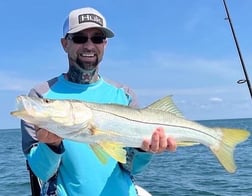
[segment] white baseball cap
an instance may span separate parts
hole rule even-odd
[[[63,26],[63,34],[64,38],[68,33],[75,33],[86,29],[93,28],[97,28],[103,31],[106,37],[109,38],[113,37],[114,35],[113,31],[106,27],[106,21],[104,17],[101,13],[94,9],[90,7],[85,7],[87,8],[82,8],[71,11],[65,22]]]

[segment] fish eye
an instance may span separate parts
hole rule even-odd
[[[44,103],[50,103],[50,100],[48,99],[43,100],[46,102]]]

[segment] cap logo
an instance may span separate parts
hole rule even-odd
[[[87,22],[93,22],[101,26],[103,26],[103,19],[97,15],[93,14],[83,14],[78,16],[79,22],[79,24]]]

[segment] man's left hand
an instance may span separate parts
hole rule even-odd
[[[158,153],[160,153],[166,150],[170,151],[171,152],[175,151],[177,147],[177,144],[175,140],[171,137],[167,137],[163,128],[161,126],[154,131],[150,140],[149,139],[145,139],[143,142],[141,149],[147,152]]]

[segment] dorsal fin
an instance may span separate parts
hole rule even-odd
[[[183,114],[182,114],[174,103],[172,99],[172,96],[167,96],[163,98],[158,100],[146,107],[147,109],[158,110],[162,111],[169,112],[179,117],[184,117]]]

